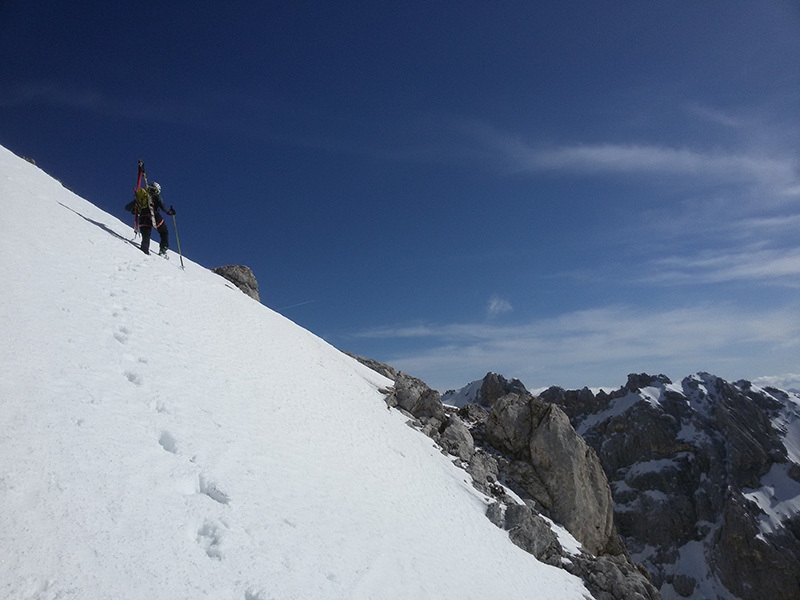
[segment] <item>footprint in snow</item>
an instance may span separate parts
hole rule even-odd
[[[124,344],[128,341],[130,333],[131,333],[129,329],[125,327],[121,327],[118,331],[113,334],[114,338],[118,340],[119,342]]]
[[[126,371],[124,374],[128,381],[137,386],[141,386],[143,384],[143,380],[142,376],[138,373],[131,371]]]
[[[224,491],[220,490],[216,483],[207,479],[202,473],[199,477],[199,489],[201,493],[206,495],[217,503],[227,505],[230,501],[230,497]]]
[[[163,431],[159,439],[159,443],[164,450],[173,454],[177,454],[177,441],[173,435],[167,431]]]
[[[223,556],[220,547],[223,538],[220,525],[207,519],[197,532],[197,542],[205,551],[209,557],[218,560],[222,560]]]

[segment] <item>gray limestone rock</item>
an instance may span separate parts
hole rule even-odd
[[[480,449],[472,454],[467,467],[467,472],[472,476],[475,487],[485,493],[490,494],[491,492],[490,486],[497,481],[498,471],[498,466],[497,461],[494,457],[493,457]]]
[[[240,290],[255,300],[260,301],[257,279],[249,267],[240,265],[226,265],[228,266],[219,267],[212,269],[214,273],[219,275],[231,282]]]
[[[561,562],[562,549],[557,537],[547,522],[529,507],[524,505],[510,505],[506,508],[505,519],[505,527],[509,532],[509,537],[514,543],[534,556],[542,562],[555,566],[560,566]]]
[[[457,456],[463,461],[468,462],[475,451],[473,438],[469,430],[459,417],[451,415],[443,425],[439,441],[443,448],[453,455]]]
[[[484,378],[480,389],[477,395],[476,401],[479,405],[490,408],[500,398],[511,393],[524,394],[529,393],[522,382],[517,379],[507,380],[501,375],[489,372]]]
[[[568,571],[582,578],[586,586],[596,600],[658,600],[662,597],[650,581],[646,571],[633,563],[623,555],[592,557],[584,554],[570,556],[565,566]]]
[[[605,475],[595,453],[574,430],[564,412],[556,406],[542,402],[529,395],[510,394],[497,400],[487,420],[487,439],[495,447],[516,459],[514,470],[522,487],[554,520],[563,524],[583,545],[586,550],[593,554],[622,552],[623,548],[614,529],[612,496]]]
[[[397,374],[393,393],[399,407],[418,418],[434,418],[443,423],[446,417],[439,393],[433,390],[420,380],[412,377],[401,371]]]

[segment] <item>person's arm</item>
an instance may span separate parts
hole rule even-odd
[[[175,211],[173,207],[171,205],[168,209],[160,195],[158,200],[159,200],[161,207],[162,210],[168,215],[174,215]]]

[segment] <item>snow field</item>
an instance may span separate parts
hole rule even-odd
[[[6,201],[0,224],[0,311],[2,375],[0,383],[0,523],[4,550],[0,565],[0,597],[15,599],[288,599],[392,599],[518,597],[589,598],[581,581],[524,553],[484,517],[487,501],[428,439],[407,426],[401,413],[387,410],[378,389],[388,381],[186,258],[183,272],[174,254],[171,261],[144,255],[130,243],[131,227],[69,192],[38,169],[0,148],[0,193]]]

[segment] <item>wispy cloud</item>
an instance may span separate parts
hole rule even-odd
[[[691,115],[705,122],[709,122],[728,129],[735,130],[748,130],[759,124],[752,118],[747,118],[711,107],[695,103],[691,103],[686,106],[686,112]]]
[[[761,132],[769,127],[762,118],[744,113],[734,115],[711,108],[691,106],[688,110],[694,118],[713,125],[719,136],[718,144],[691,131],[692,120],[678,125],[688,129],[684,147],[648,141],[548,144],[503,131],[481,122],[462,123],[462,131],[471,134],[476,143],[492,150],[490,154],[511,172],[537,174],[559,173],[585,178],[598,177],[613,178],[625,195],[627,182],[634,180],[646,186],[650,181],[662,202],[641,201],[641,211],[625,209],[630,226],[627,237],[616,242],[629,245],[628,268],[633,260],[639,261],[633,272],[644,274],[634,279],[640,283],[681,284],[713,284],[738,281],[766,282],[793,287],[800,285],[800,251],[795,240],[800,220],[800,160],[794,146],[787,146],[784,138],[771,144]],[[591,279],[596,273],[584,274]]]
[[[562,170],[585,173],[666,174],[678,176],[708,176],[731,181],[752,181],[782,184],[790,189],[797,183],[797,165],[795,160],[756,155],[700,152],[692,149],[635,144],[626,145],[612,144],[568,146],[545,150],[532,150],[518,155],[516,159],[521,168]]]
[[[644,283],[710,284],[735,281],[750,281],[800,287],[800,248],[778,249],[765,249],[755,245],[735,250],[724,251],[705,251],[693,256],[672,256],[654,260],[651,264],[652,268],[641,279]]]
[[[764,376],[756,378],[752,382],[761,387],[766,387],[770,386],[785,390],[800,390],[800,373],[784,373],[786,374]]]
[[[170,106],[161,97],[144,95],[130,94],[126,97],[118,96],[89,87],[70,87],[47,81],[32,81],[5,87],[0,93],[0,106],[8,107],[32,104],[39,104],[69,108],[96,114],[136,119],[145,121],[186,123],[191,121],[193,116],[197,116],[197,109],[186,103]]]
[[[800,316],[795,309],[778,309],[757,313],[741,310],[729,305],[705,306],[650,311],[614,306],[566,313],[556,317],[503,326],[486,323],[429,324],[424,326],[375,328],[357,335],[389,341],[395,338],[416,338],[423,349],[390,357],[392,364],[420,377],[439,389],[462,386],[492,369],[521,379],[529,385],[600,386],[622,385],[628,373],[641,370],[664,372],[673,377],[681,377],[700,370],[708,370],[722,376],[742,378],[789,367],[792,351],[800,345]]]
[[[495,294],[490,299],[487,308],[487,314],[489,318],[496,317],[503,314],[513,312],[513,307],[509,302]]]
[[[655,175],[709,179],[719,183],[752,184],[771,189],[776,194],[795,198],[800,197],[800,163],[794,153],[775,148],[749,148],[745,142],[725,145],[726,150],[708,150],[703,146],[693,147],[689,141],[685,147],[674,147],[660,143],[633,141],[626,143],[580,143],[553,145],[527,139],[522,135],[501,131],[484,122],[470,121],[460,125],[458,129],[486,148],[486,154],[513,172],[562,172],[580,175],[602,175],[644,176]],[[729,117],[718,111],[706,110],[704,115],[731,128],[741,129],[748,126],[744,119]],[[706,146],[709,140],[702,140]]]

